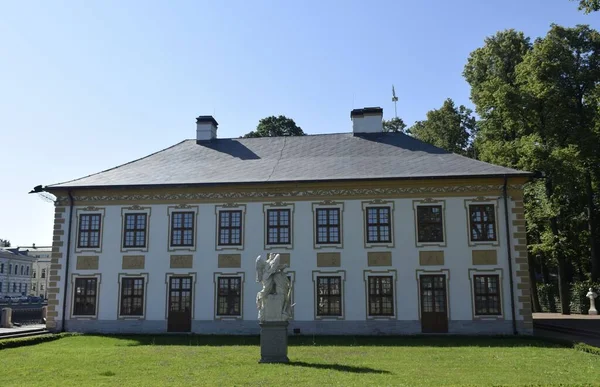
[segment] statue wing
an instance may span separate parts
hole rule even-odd
[[[256,259],[255,263],[256,273],[256,282],[261,282],[262,280],[266,264],[266,261],[259,255]]]

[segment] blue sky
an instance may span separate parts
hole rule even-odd
[[[532,37],[544,36],[552,22],[566,26],[586,23],[600,30],[600,13],[585,15],[570,0],[514,0],[492,1],[475,0],[431,1],[254,1],[70,1],[8,1],[0,3],[0,127],[1,141],[0,238],[9,239],[14,245],[51,244],[53,205],[26,193],[37,184],[47,185],[94,173],[138,158],[195,136],[195,116],[213,114],[219,123],[219,137],[237,137],[255,128],[260,117],[283,114],[294,119],[308,134],[351,131],[350,109],[368,106],[383,106],[386,119],[394,115],[390,86],[394,83],[399,100],[398,113],[408,124],[425,117],[427,110],[440,107],[444,99],[450,97],[458,104],[470,105],[468,86],[461,74],[469,53],[482,45],[485,37],[512,27]]]

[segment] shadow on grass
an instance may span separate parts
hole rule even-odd
[[[336,364],[329,364],[309,363],[298,361],[292,361],[283,365],[311,368],[320,369],[334,370],[343,372],[360,373],[369,373],[384,374],[388,374],[391,372],[384,370],[379,370],[367,367],[359,367],[346,365]]]
[[[416,335],[412,336],[289,336],[288,347],[301,346],[371,346],[394,347],[541,347],[552,348],[570,346],[569,343],[563,341],[536,337],[524,336],[462,336],[454,335],[450,336],[434,335]],[[102,335],[88,334],[87,337],[106,337],[123,340],[122,344],[116,345],[133,346],[159,345],[164,346],[256,346],[260,345],[260,336],[231,336],[184,334],[170,335],[166,334],[148,335]]]

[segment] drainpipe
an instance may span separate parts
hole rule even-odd
[[[508,200],[507,187],[508,179],[506,175],[504,175],[503,193],[504,199],[505,227],[506,225],[506,239],[507,253],[509,273],[510,289],[511,312],[512,318],[512,324],[513,334],[516,335],[518,334],[516,322],[515,310],[514,291],[513,269],[511,248],[510,229],[509,223]]]
[[[66,306],[68,290],[68,286],[69,266],[71,247],[71,234],[73,214],[73,210],[74,202],[73,197],[70,190],[67,191],[69,198],[69,214],[68,229],[66,249],[65,271],[63,300],[62,307],[62,319],[61,332],[65,332],[65,328],[66,322],[65,318],[66,316]]]

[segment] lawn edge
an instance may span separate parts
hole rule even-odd
[[[18,338],[14,338],[4,339],[0,340],[0,350],[15,348],[26,346],[36,345],[41,343],[54,341],[62,338],[72,336],[77,336],[81,334],[76,333],[66,332],[64,333],[52,334],[52,333],[28,337]]]

